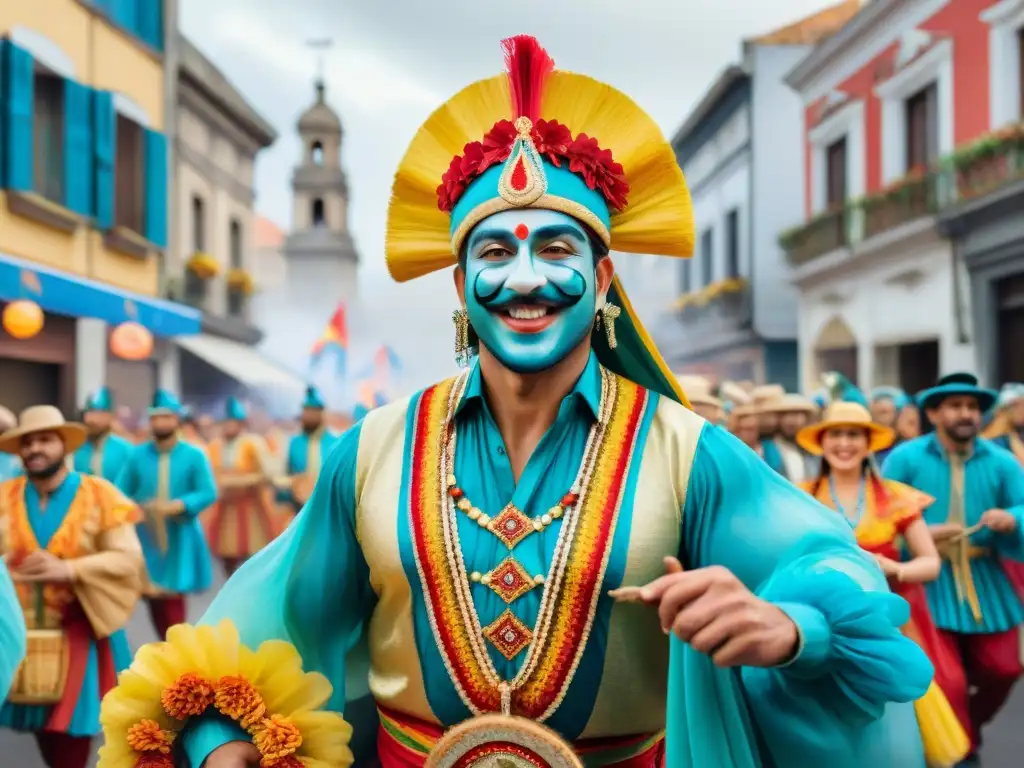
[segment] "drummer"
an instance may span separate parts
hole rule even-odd
[[[289,504],[296,514],[308,498],[324,460],[339,436],[328,428],[325,419],[325,402],[317,387],[310,385],[307,389],[301,408],[300,423],[301,431],[289,440],[285,470],[286,474],[279,492],[279,500]]]

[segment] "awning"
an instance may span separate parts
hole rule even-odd
[[[304,380],[285,368],[276,364],[252,348],[234,341],[201,333],[196,335],[178,337],[174,341],[179,346],[243,385],[255,389],[262,388],[300,392],[305,390],[306,384]]]
[[[199,333],[201,325],[201,314],[196,310],[173,302],[124,291],[113,286],[0,253],[0,300],[7,301],[26,299],[36,302],[44,311],[65,316],[95,318],[114,325],[131,320],[144,326],[157,336],[179,336]]]

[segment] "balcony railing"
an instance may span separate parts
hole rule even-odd
[[[816,216],[804,224],[781,235],[779,241],[792,266],[800,266],[839,249],[853,246],[915,220],[934,215],[949,206],[968,198],[981,196],[1024,178],[1024,123],[976,141],[941,160],[930,169],[913,171],[881,191]]]

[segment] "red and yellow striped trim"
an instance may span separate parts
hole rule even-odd
[[[534,640],[544,646],[530,649],[531,657],[539,660],[513,695],[513,711],[526,717],[543,721],[557,708],[574,675],[591,629],[613,540],[623,489],[628,476],[633,450],[648,398],[648,392],[630,381],[615,376],[606,392],[614,399],[598,446],[589,485],[581,494],[564,575],[557,588],[550,623]],[[450,398],[458,380],[452,379],[424,391],[418,403],[414,426],[410,500],[411,531],[423,592],[438,646],[458,692],[468,707],[478,713],[500,711],[501,696],[492,675],[486,673],[473,651],[473,621],[462,614],[445,536],[447,501],[441,482],[442,463]]]

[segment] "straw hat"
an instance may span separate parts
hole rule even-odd
[[[756,386],[751,393],[751,395],[755,403],[759,405],[768,403],[783,398],[786,394],[784,386],[774,384]]]
[[[706,405],[718,408],[722,408],[723,404],[721,400],[713,396],[711,392],[712,389],[710,381],[704,377],[700,376],[680,374],[677,378],[692,404]]]
[[[811,415],[817,413],[817,408],[811,401],[799,394],[785,394],[780,398],[770,400],[760,407],[761,411],[767,413],[791,413],[795,412],[804,413]]]
[[[17,426],[0,435],[0,452],[19,454],[22,438],[31,434],[43,432],[55,432],[60,435],[65,445],[65,452],[70,454],[86,442],[87,434],[83,425],[65,420],[63,414],[56,407],[48,405],[40,405],[30,407],[22,411]]]
[[[891,446],[897,437],[895,431],[872,421],[871,415],[867,408],[856,403],[837,401],[827,407],[820,422],[801,429],[796,438],[797,443],[807,452],[814,455],[822,455],[821,437],[827,430],[840,427],[858,427],[868,431],[869,440],[868,450],[873,454]]]

